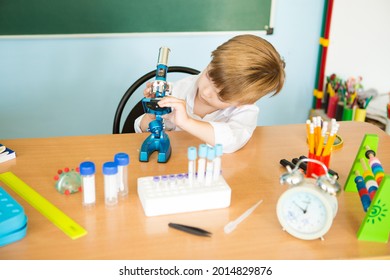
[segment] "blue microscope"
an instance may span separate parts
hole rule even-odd
[[[170,49],[166,47],[160,47],[155,80],[152,86],[152,94],[153,98],[143,98],[142,101],[143,108],[145,113],[154,114],[156,119],[149,123],[149,130],[151,133],[143,143],[141,147],[139,159],[142,162],[149,162],[149,157],[154,151],[158,151],[158,157],[157,161],[160,163],[165,163],[169,160],[171,153],[171,147],[169,138],[164,129],[164,124],[162,116],[171,112],[171,108],[167,107],[162,108],[157,104],[165,95],[171,93],[171,85],[166,80],[168,68],[168,57]]]

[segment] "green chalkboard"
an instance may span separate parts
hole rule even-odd
[[[126,33],[155,32],[198,32],[221,31],[259,31],[266,30],[269,34],[272,30],[270,24],[272,0],[0,0],[0,35],[46,35],[69,34]]]

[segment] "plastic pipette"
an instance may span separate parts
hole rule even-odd
[[[263,201],[264,200],[260,200],[253,206],[246,211],[239,217],[237,219],[230,222],[224,227],[224,232],[227,234],[232,233],[230,232],[234,231],[238,224],[239,224],[251,214]]]

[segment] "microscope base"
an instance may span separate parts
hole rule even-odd
[[[144,162],[148,162],[150,156],[153,152],[158,151],[158,156],[157,161],[160,163],[166,163],[169,159],[171,155],[171,150],[170,141],[167,135],[164,132],[164,135],[160,138],[155,138],[153,134],[150,135],[143,143],[141,147],[139,158],[139,161]]]

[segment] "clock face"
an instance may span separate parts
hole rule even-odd
[[[297,238],[309,240],[312,239],[321,238],[329,229],[332,223],[334,215],[332,207],[325,195],[312,186],[305,187],[301,186],[297,187],[294,187],[283,193],[278,202],[277,207],[277,212],[278,218],[281,224],[286,231]]]

